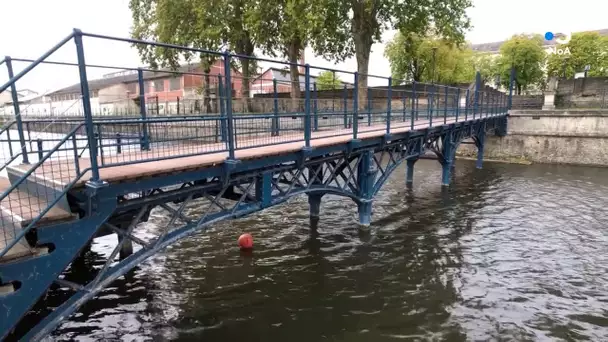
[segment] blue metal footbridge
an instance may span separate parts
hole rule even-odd
[[[330,194],[350,198],[357,207],[361,225],[370,225],[374,198],[393,171],[404,161],[407,165],[406,183],[412,184],[415,162],[426,153],[433,153],[442,167],[441,186],[449,186],[456,151],[461,143],[475,144],[478,151],[477,166],[481,168],[486,135],[505,135],[511,95],[483,86],[479,76],[471,87],[457,87],[411,82],[376,76],[381,85],[360,89],[357,72],[339,71],[353,78],[339,109],[324,107],[310,70],[333,70],[304,65],[301,85],[303,98],[294,109],[280,108],[276,79],[273,84],[270,110],[263,112],[239,111],[234,108],[236,99],[232,85],[237,77],[232,62],[242,59],[256,59],[260,62],[287,63],[154,42],[96,35],[75,30],[68,37],[16,74],[13,69],[14,59],[7,57],[2,61],[8,70],[9,80],[0,90],[12,93],[14,113],[0,130],[0,138],[4,153],[0,168],[0,337],[28,341],[44,339],[63,320],[116,279],[168,246],[192,234],[204,232],[219,221],[239,218],[282,203],[294,196],[308,195],[311,219],[320,216],[323,195]],[[84,41],[104,40],[212,55],[223,63],[223,72],[217,76],[217,112],[150,114],[146,108],[145,75],[157,71],[138,67],[132,70],[139,89],[135,99],[138,105],[135,115],[118,117],[96,116],[91,105],[88,72],[93,66],[85,62]],[[21,78],[42,64],[73,65],[79,72],[81,97],[77,99],[81,115],[70,117],[32,117],[22,114],[16,85]],[[117,235],[117,244],[93,279],[79,284],[65,279],[64,272],[89,246],[92,238],[110,234]],[[169,217],[166,225],[151,238],[140,238],[135,233],[139,223],[147,221],[152,209],[164,210]],[[57,286],[73,293],[59,306],[48,312],[31,314],[32,307]],[[76,64],[52,61],[53,52],[75,42]],[[193,215],[192,207],[200,208]]]

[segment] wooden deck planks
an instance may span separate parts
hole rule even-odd
[[[190,144],[182,146],[169,146],[165,148],[157,148],[150,151],[129,151],[118,154],[104,156],[104,164],[140,161],[134,164],[99,168],[100,178],[110,183],[201,168],[222,164],[228,156],[228,152],[224,151],[212,153],[225,148],[225,143],[213,143],[200,145]],[[303,132],[291,132],[284,135],[272,137],[264,137],[265,142],[277,144],[268,146],[254,147],[260,144],[260,137],[238,141],[238,146],[242,148],[235,151],[235,158],[240,159],[253,159],[290,153],[301,150],[304,146]],[[64,159],[46,162],[35,171],[36,175],[51,179],[65,185],[74,179],[76,175],[73,159]],[[345,143],[352,140],[352,128],[312,132],[310,145],[314,148],[330,146]],[[358,139],[366,139],[384,136],[386,131],[386,123],[368,126],[359,126]],[[411,122],[391,122],[391,133],[402,133],[410,130]],[[428,119],[415,121],[415,129],[422,129],[428,127]],[[79,158],[80,170],[90,167],[90,160],[86,158]],[[83,186],[92,175],[89,171],[77,182],[76,186]],[[199,155],[167,159],[175,156],[176,150],[183,154],[193,154],[198,153]],[[444,125],[443,118],[436,118],[434,125]],[[22,170],[28,170],[32,165],[21,165]],[[448,118],[447,124],[456,122],[455,118]],[[145,161],[150,159],[163,159],[154,161]],[[97,162],[101,165],[101,156]],[[279,144],[282,140],[286,143]]]

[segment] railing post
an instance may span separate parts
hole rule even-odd
[[[476,72],[475,87],[474,101],[473,108],[473,119],[474,121],[477,111],[478,113],[479,97],[479,92],[481,84],[481,77],[480,72]]]
[[[273,126],[273,130],[272,135],[277,136],[279,135],[280,123],[279,113],[278,108],[278,97],[277,86],[277,82],[276,78],[273,77],[273,108],[274,116],[272,120]]]
[[[445,90],[444,103],[444,124],[447,124],[447,120],[448,102],[448,92],[449,90],[447,86],[444,86]]]
[[[456,101],[455,121],[458,122],[460,107],[460,93],[461,89],[459,88],[457,88]]]
[[[143,74],[143,70],[140,68],[138,68],[138,77],[140,108],[140,112],[142,123],[142,133],[141,150],[149,150],[150,146],[149,145],[149,135],[147,122],[147,118],[145,96],[145,90]]]
[[[343,121],[344,119],[344,128],[348,128],[348,111],[347,92],[347,88],[346,84],[344,84],[343,93],[343,108],[344,116]]]
[[[512,101],[513,91],[516,74],[515,67],[512,66],[510,73],[509,87],[509,91],[507,107],[507,111],[511,109],[512,107]]]
[[[120,154],[122,151],[122,142],[120,133],[116,133],[116,150],[117,154]]]
[[[412,107],[411,114],[410,123],[411,125],[410,130],[414,131],[415,121],[415,117],[416,113],[415,109],[416,105],[416,97],[417,99],[416,92],[416,83],[414,80],[412,83],[412,97],[411,102],[412,104],[411,109]]]
[[[19,140],[20,148],[22,155],[22,160],[23,164],[29,164],[29,161],[23,128],[22,118],[21,117],[20,108],[16,86],[16,82],[11,83],[11,92],[14,111],[16,123],[18,131]],[[5,61],[8,71],[8,76],[10,81],[14,76],[14,72],[12,66],[12,60],[10,56],[6,56]],[[13,149],[12,148],[9,141],[9,148]],[[8,135],[8,129],[7,132]]]
[[[469,98],[470,94],[470,89],[467,89],[466,93],[465,102],[465,121],[467,121],[468,117]]]
[[[222,80],[222,75],[218,73],[218,91],[219,95],[220,115],[220,138],[222,142],[227,142],[227,127],[225,119],[226,118],[225,101],[225,91]]]
[[[37,147],[38,157],[39,159],[37,160],[42,160],[43,156],[44,156],[43,151],[43,140],[40,138],[38,138],[36,142],[37,142]]]
[[[492,112],[492,103],[493,97],[492,93],[487,93],[486,113],[486,117],[491,116]]]
[[[358,72],[354,72],[354,81],[353,98],[354,96],[353,103],[353,122],[352,126],[353,132],[353,139],[357,139],[358,129],[358,120],[359,122],[358,113],[358,90],[359,92],[358,81],[359,77]]]
[[[315,81],[313,84],[313,90],[314,98],[313,103],[314,123],[314,128],[313,126],[314,131],[318,131],[318,94],[317,85]]]
[[[226,90],[225,94],[226,106],[226,114],[228,142],[228,149],[229,155],[228,159],[233,160],[235,159],[235,142],[236,138],[234,135],[233,117],[232,108],[232,93],[231,72],[230,55],[227,50],[224,53],[224,72],[226,84],[225,88]]]
[[[367,119],[368,126],[371,126],[372,118],[372,104],[373,106],[372,97],[372,89],[371,89],[368,84],[367,91],[367,105],[368,112],[367,110],[368,117],[368,121]]]
[[[311,129],[311,109],[310,102],[311,98],[310,93],[310,67],[308,63],[305,66],[305,122],[304,129],[305,147],[310,149]]]
[[[431,91],[428,97],[427,98],[428,106],[427,104],[428,109],[427,110],[429,114],[429,127],[432,127],[433,117],[434,97],[435,90],[435,86],[436,85],[432,84],[431,89]]]
[[[97,157],[97,140],[95,135],[90,100],[89,88],[88,83],[82,38],[82,32],[78,29],[74,29],[74,39],[76,47],[79,72],[80,78],[82,98],[83,107],[85,119],[85,127],[88,137],[90,157],[92,178],[91,176],[90,182],[93,184],[100,182],[99,173],[99,169]]]
[[[404,88],[403,93],[402,99],[403,113],[403,118],[402,118],[404,123],[406,122],[407,118],[407,111],[406,100],[407,102],[406,92]]]
[[[389,77],[388,80],[387,102],[387,117],[386,130],[386,134],[390,134],[391,124],[391,115],[392,89],[392,77]]]

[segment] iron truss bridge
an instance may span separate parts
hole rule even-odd
[[[299,81],[287,84],[300,87],[303,98],[299,101],[282,99],[276,77],[268,81],[270,88],[259,97],[237,98],[230,84],[260,81],[246,78],[233,69],[233,61],[251,58],[160,43],[96,35],[75,31],[37,60],[30,61],[17,75],[13,70],[14,59],[7,57],[2,62],[8,70],[9,82],[0,87],[0,92],[8,89],[13,99],[13,114],[0,130],[1,153],[0,204],[0,337],[33,341],[43,339],[63,320],[116,279],[168,246],[192,234],[204,232],[219,221],[239,218],[282,203],[294,196],[308,195],[311,219],[320,216],[323,195],[330,194],[349,198],[358,208],[360,224],[370,225],[373,200],[393,171],[404,161],[407,165],[407,183],[412,184],[415,162],[426,153],[435,153],[443,171],[441,184],[448,187],[457,147],[464,142],[476,144],[478,151],[477,167],[482,167],[484,145],[488,134],[505,135],[510,96],[481,85],[479,74],[475,83],[463,88],[403,81],[365,74],[369,82],[374,77],[379,85],[361,90],[358,73],[331,70],[353,78],[350,85],[336,91],[318,91],[309,65],[296,65],[304,69]],[[158,96],[152,104],[146,93],[146,83],[163,71],[138,68],[122,68],[132,73],[121,77],[121,84],[138,89],[133,96],[125,99],[134,110],[125,116],[94,116],[92,87],[101,83],[87,79],[87,69],[112,67],[85,64],[84,38],[213,55],[223,67],[216,79],[212,105],[186,113],[186,100],[177,98],[177,111],[160,114]],[[79,115],[46,117],[27,116],[17,94],[16,82],[41,64],[71,66],[78,69],[80,96],[73,99]],[[64,278],[65,270],[89,247],[92,238],[115,233],[118,242],[94,278],[79,284]],[[33,306],[56,287],[71,290],[72,295],[47,314],[28,315]],[[139,238],[137,232],[155,207],[165,211],[169,217],[164,228],[144,234],[150,238]],[[53,61],[48,58],[57,50],[70,42],[75,42],[77,63]],[[199,71],[169,70],[171,77],[209,77]],[[337,102],[329,94],[340,94]],[[235,107],[244,102],[240,110]]]

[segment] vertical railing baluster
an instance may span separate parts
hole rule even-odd
[[[311,98],[310,93],[310,67],[308,63],[305,66],[305,125],[304,129],[305,147],[310,149],[311,131],[311,109],[310,102]]]
[[[476,73],[475,90],[473,108],[473,120],[474,120],[478,111],[479,101],[479,92],[481,84],[481,76],[479,72]]]
[[[403,112],[402,115],[403,115],[402,119],[404,123],[406,122],[407,118],[407,107],[406,103],[407,100],[406,93],[405,89],[403,90],[402,99]]]
[[[432,127],[433,119],[434,98],[435,89],[435,87],[434,83],[431,87],[431,92],[427,98],[428,105],[427,106],[427,111],[429,114],[429,127]]]
[[[367,91],[367,95],[368,113],[367,111],[368,117],[368,121],[367,119],[368,126],[371,126],[372,120],[372,105],[373,107],[372,94],[373,94],[372,89],[371,89],[368,84]]]
[[[72,136],[72,141],[74,157],[75,164],[75,168],[76,174],[80,174],[79,160],[78,149],[76,133],[75,131],[74,134]]]
[[[313,102],[313,113],[314,115],[313,126],[314,131],[318,131],[318,94],[317,85],[315,81],[313,84],[313,93],[314,97]]]
[[[512,66],[510,74],[509,85],[509,91],[507,107],[507,111],[511,109],[512,108],[512,104],[513,90],[516,76],[516,72],[515,67]]]
[[[344,84],[343,91],[343,112],[344,128],[348,128],[348,111],[347,92],[347,88],[346,84]]]
[[[140,112],[142,123],[141,128],[142,126],[142,133],[143,135],[141,143],[141,150],[149,150],[150,146],[149,145],[149,135],[147,122],[146,111],[145,94],[145,90],[143,74],[143,70],[140,68],[138,68],[138,78],[139,92]]]
[[[235,159],[235,146],[236,138],[234,135],[234,127],[232,107],[232,94],[231,71],[231,65],[230,60],[231,56],[226,50],[224,53],[224,74],[225,80],[226,110],[226,114],[228,142],[228,151],[229,155],[228,159],[233,160]]]
[[[358,72],[354,72],[354,81],[353,98],[354,96],[353,103],[353,122],[352,126],[353,132],[353,139],[357,139],[358,129],[358,120],[359,122],[358,113],[358,93],[359,89],[358,82],[359,77],[358,76]]]
[[[416,83],[414,80],[412,83],[412,88],[411,107],[410,127],[410,130],[414,130],[416,115],[415,111],[416,101],[417,96],[416,95]]]
[[[416,89],[417,88],[416,81],[413,81],[412,84],[412,128],[413,130],[415,120],[418,120],[418,98],[417,94]]]
[[[468,119],[468,111],[469,103],[470,89],[467,89],[466,93],[465,102],[465,119],[463,120],[467,121]]]
[[[227,142],[227,127],[225,117],[226,119],[226,112],[225,105],[226,101],[225,96],[225,90],[222,79],[222,75],[218,73],[218,88],[219,100],[220,114],[219,121],[220,131],[219,133],[220,137],[220,141]],[[217,136],[215,140],[217,141]],[[216,126],[217,128],[217,123]]]
[[[90,181],[92,183],[96,183],[100,182],[99,171],[99,167],[97,157],[97,141],[95,135],[90,100],[90,95],[88,83],[82,38],[82,32],[78,29],[74,29],[74,39],[76,47],[79,72],[81,87],[82,100],[85,120],[85,126],[88,138],[91,167],[91,171],[92,175]]]
[[[455,122],[458,122],[460,109],[460,95],[461,89],[459,88],[457,88],[456,99],[456,101],[455,106],[456,104],[455,113]]]
[[[444,124],[447,124],[447,120],[448,104],[448,92],[449,90],[447,86],[444,86],[445,90],[444,102]]]
[[[12,99],[15,117],[18,133],[20,149],[22,154],[22,160],[23,164],[29,164],[29,160],[26,145],[20,108],[19,102],[18,95],[15,82],[11,83],[11,99]],[[8,71],[8,76],[10,81],[14,76],[12,65],[12,60],[10,56],[5,56],[5,61]],[[9,147],[11,150],[11,157],[12,155],[12,148],[9,141]]]
[[[272,135],[277,136],[279,135],[280,125],[280,120],[278,106],[278,97],[277,86],[277,82],[276,78],[273,77],[273,109],[274,115],[272,120],[273,126],[273,131]]]
[[[388,80],[387,102],[387,111],[386,134],[390,134],[391,124],[391,112],[392,92],[392,77],[389,77]]]

